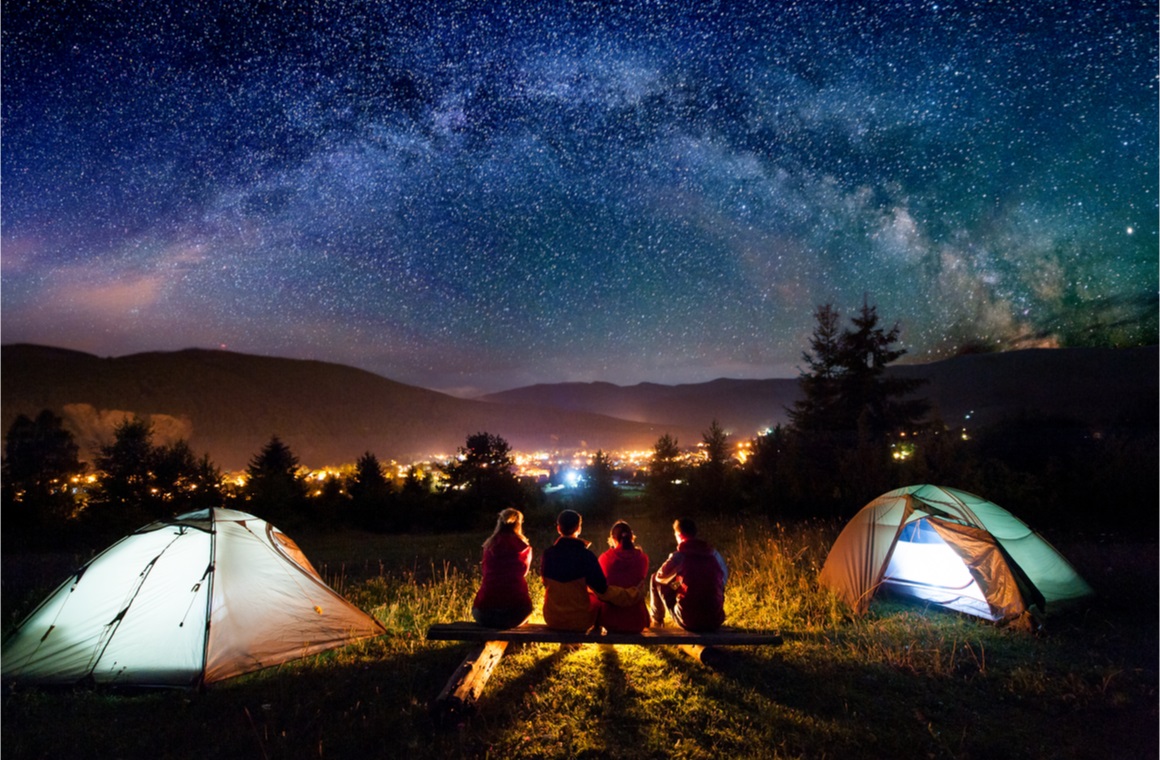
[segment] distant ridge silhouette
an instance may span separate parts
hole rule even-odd
[[[1067,417],[1096,426],[1156,429],[1160,410],[1160,352],[1156,346],[1122,349],[1083,348],[1063,349],[1031,349],[998,353],[972,354],[926,364],[894,365],[886,372],[901,377],[929,380],[916,394],[929,400],[947,425],[965,423],[977,427],[1024,414]],[[760,430],[789,421],[785,410],[799,397],[797,379],[743,380],[719,379],[707,383],[669,386],[644,383],[628,387],[603,383],[570,383],[535,385],[480,397],[487,400],[597,413],[640,421],[662,421],[703,430],[713,418],[733,434],[749,438]]]
[[[198,456],[205,453],[223,470],[242,470],[273,435],[278,435],[308,468],[351,463],[368,450],[382,461],[410,462],[435,454],[453,455],[469,434],[485,431],[502,436],[515,448],[522,451],[637,448],[650,446],[668,429],[589,413],[525,408],[516,405],[463,399],[399,383],[360,369],[325,362],[266,357],[204,349],[143,353],[110,359],[51,347],[16,344],[0,348],[2,403],[0,414],[5,434],[18,414],[33,416],[45,407],[64,417],[86,459],[100,443],[111,441],[113,426],[129,412],[154,423],[157,441],[184,437]]]
[[[351,463],[368,450],[384,461],[409,462],[438,453],[452,455],[470,433],[485,431],[501,435],[518,451],[650,448],[663,433],[673,433],[683,445],[694,445],[715,419],[738,440],[754,437],[759,430],[787,422],[786,410],[797,397],[797,379],[744,380],[720,379],[701,384],[616,386],[608,383],[566,383],[529,386],[468,400],[393,381],[366,371],[337,364],[197,349],[106,358],[55,347],[15,344],[0,348],[2,403],[0,418],[5,434],[18,413],[33,416],[46,407],[65,418],[87,457],[98,443],[110,441],[112,427],[128,413],[153,421],[159,441],[184,437],[198,456],[205,452],[223,470],[241,470],[273,435],[278,435],[308,467]],[[1011,416],[1030,413],[1068,417],[1093,425],[1156,428],[1158,408],[1158,350],[1152,348],[1031,350],[964,356],[930,364],[894,366],[888,372],[931,380],[919,393],[932,401],[947,424],[956,426],[971,412],[971,426],[980,426]]]

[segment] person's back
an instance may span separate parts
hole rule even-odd
[[[682,627],[695,631],[708,631],[718,629],[724,622],[724,597],[725,573],[721,558],[712,545],[700,538],[686,538],[676,551],[683,556],[681,575],[683,591],[678,593],[674,615]]]
[[[588,589],[600,594],[607,591],[608,583],[596,558],[588,548],[588,544],[579,538],[580,516],[572,510],[564,510],[558,519],[557,527],[560,535],[554,544],[543,552],[541,564],[541,574],[544,586],[544,600],[543,613],[546,625],[552,629],[586,631],[594,625],[599,611],[599,600]]]
[[[482,580],[472,605],[472,617],[482,625],[498,628],[519,626],[531,615],[532,605],[527,585],[526,576],[530,568],[532,550],[522,533],[523,515],[516,509],[506,509],[500,512],[495,532],[485,541],[481,567]]]
[[[600,556],[599,561],[609,585],[630,588],[638,587],[647,577],[649,569],[649,558],[634,542],[635,538],[627,523],[619,520],[612,528],[609,541],[612,546]],[[602,626],[611,632],[624,633],[636,633],[648,626],[649,618],[644,595],[640,594],[630,606],[620,606],[607,602],[602,603],[599,621]]]
[[[652,619],[655,625],[663,625],[665,613],[671,613],[678,625],[688,630],[704,632],[715,630],[725,622],[724,595],[727,571],[723,558],[708,542],[698,538],[696,525],[691,519],[681,519],[674,522],[674,535],[678,546],[653,577],[650,590]]]

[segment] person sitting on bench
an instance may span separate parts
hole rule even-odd
[[[596,557],[588,548],[589,542],[579,539],[582,523],[581,514],[567,508],[558,515],[557,526],[559,536],[554,544],[545,550],[541,562],[541,574],[544,586],[543,616],[547,626],[554,629],[586,632],[597,623],[602,599],[621,605],[632,604],[638,596],[637,590],[609,585]]]
[[[499,512],[494,533],[483,543],[482,581],[472,606],[472,616],[478,624],[491,628],[507,628],[521,626],[532,613],[533,608],[526,579],[532,560],[532,549],[522,531],[523,515],[519,510],[508,508]]]
[[[599,556],[599,563],[609,583],[626,588],[639,587],[639,597],[634,604],[624,607],[607,602],[602,602],[599,620],[600,625],[610,632],[619,633],[638,633],[649,625],[649,613],[646,606],[645,587],[649,574],[649,559],[643,550],[636,546],[633,531],[627,522],[620,520],[612,526],[608,541],[610,548]]]
[[[677,548],[666,560],[654,575],[651,583],[650,610],[653,626],[663,626],[666,610],[681,628],[695,632],[708,632],[717,630],[725,621],[724,604],[725,585],[728,573],[724,560],[710,543],[697,537],[697,528],[694,520],[683,518],[675,521],[673,525]]]

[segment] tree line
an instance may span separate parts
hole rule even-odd
[[[899,327],[883,328],[875,307],[865,303],[845,327],[831,304],[818,307],[808,350],[802,354],[801,397],[789,410],[789,424],[738,442],[714,420],[692,447],[665,433],[654,443],[650,465],[643,471],[621,470],[606,452],[598,451],[572,487],[549,496],[540,483],[519,477],[511,447],[501,436],[488,432],[470,433],[452,461],[429,473],[414,468],[397,478],[369,451],[342,474],[307,480],[292,450],[275,435],[251,460],[241,483],[226,483],[208,455],[196,456],[185,441],[157,446],[150,424],[133,417],[116,426],[112,442],[100,447],[90,469],[78,460],[78,447],[60,418],[47,409],[33,419],[21,414],[10,427],[4,445],[2,504],[4,546],[58,545],[69,535],[84,543],[112,540],[146,523],[205,507],[224,506],[249,512],[285,528],[342,526],[377,532],[464,530],[486,527],[502,507],[555,512],[563,502],[588,514],[611,514],[625,498],[643,499],[648,506],[671,514],[759,515],[775,519],[848,517],[874,497],[895,487],[929,482],[969,490],[1006,506],[1034,525],[1066,529],[1084,526],[1091,511],[1117,504],[1120,528],[1155,527],[1157,451],[1155,430],[1096,435],[1077,421],[1030,416],[1012,419],[966,435],[944,423],[920,394],[922,382],[890,377],[884,369],[906,353],[897,346]],[[553,473],[549,481],[561,484],[563,473]]]

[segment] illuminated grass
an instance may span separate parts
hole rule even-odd
[[[733,648],[717,671],[703,666],[673,648],[513,645],[494,672],[476,715],[440,726],[427,708],[468,650],[468,644],[425,641],[424,632],[433,623],[467,618],[478,581],[479,535],[382,537],[348,534],[296,537],[329,583],[385,624],[387,635],[217,685],[201,694],[170,692],[140,695],[6,689],[0,749],[9,757],[345,758],[354,756],[424,758],[495,757],[575,758],[920,757],[1136,758],[1157,756],[1155,546],[1135,547],[1152,556],[1138,575],[1098,578],[1109,590],[1130,589],[1089,609],[1049,621],[1049,636],[1034,636],[910,604],[877,602],[866,617],[855,619],[814,581],[837,528],[825,523],[778,525],[754,521],[705,523],[702,531],[721,548],[731,566],[727,611],[731,625],[781,631],[786,641],[780,648]],[[670,519],[638,515],[632,523],[655,568],[671,549]],[[586,537],[601,550],[604,526],[586,526]],[[538,555],[554,536],[542,529],[531,538]],[[530,588],[538,605],[543,587],[533,575]],[[1095,553],[1097,573],[1108,559]]]

